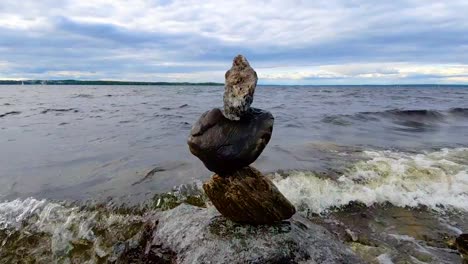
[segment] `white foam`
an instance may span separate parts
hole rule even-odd
[[[28,198],[24,200],[15,199],[17,200],[0,203],[0,229],[4,229],[11,228],[19,229],[24,223],[32,214],[36,214],[42,211],[47,203],[45,200],[37,200],[33,198]]]
[[[387,253],[386,253],[379,255],[377,258],[378,262],[381,264],[394,264],[394,263],[391,258],[391,256]]]
[[[43,233],[51,236],[51,242],[50,247],[54,255],[68,257],[68,253],[73,249],[73,241],[86,240],[93,244],[93,248],[96,252],[102,248],[102,245],[108,242],[98,238],[94,231],[97,229],[103,229],[111,231],[111,227],[115,228],[119,226],[131,225],[134,221],[140,221],[140,216],[100,213],[97,211],[91,211],[81,210],[77,207],[69,207],[56,203],[45,200],[38,200],[34,198],[29,198],[22,200],[18,199],[0,203],[0,230],[8,230],[7,232],[14,230],[29,233]],[[111,254],[112,248],[107,250],[107,254]]]
[[[300,208],[304,207],[316,213],[321,213],[333,206],[340,206],[345,205],[352,201],[359,201],[369,206],[375,203],[389,202],[397,206],[406,206],[415,207],[419,205],[424,205],[436,210],[444,208],[453,208],[468,211],[468,148],[460,148],[456,149],[444,149],[440,151],[421,154],[411,154],[388,151],[368,151],[364,153],[371,159],[357,163],[336,181],[320,178],[309,172],[293,172],[288,178],[275,177],[274,182],[283,194]]]
[[[28,198],[23,200],[18,199],[11,201],[0,203],[0,229],[14,229],[19,230],[25,227],[57,236],[66,236],[70,235],[72,225],[79,223],[77,234],[72,235],[81,238],[87,239],[93,236],[89,225],[93,220],[95,213],[81,212],[75,207],[66,207],[57,203],[51,202],[44,200],[38,200],[34,198]]]

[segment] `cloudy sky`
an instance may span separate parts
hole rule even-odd
[[[0,79],[89,79],[160,81],[223,81],[224,73],[230,66],[232,58],[239,53],[244,54],[256,70],[262,84],[382,84],[401,83],[455,83],[468,84],[468,0],[437,1],[425,0],[403,1],[344,0],[292,1],[260,0],[256,1],[174,0],[136,0],[128,1],[106,0],[0,0]]]

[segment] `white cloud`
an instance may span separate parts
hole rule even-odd
[[[360,64],[328,65],[306,67],[291,67],[273,68],[257,69],[260,79],[267,83],[273,83],[277,80],[289,80],[296,81],[301,80],[309,83],[320,82],[320,79],[332,79],[332,82],[336,82],[336,78],[348,81],[352,80],[358,83],[379,83],[383,84],[389,81],[398,82],[402,81],[408,83],[420,83],[425,81],[416,77],[422,76],[431,79],[436,79],[435,82],[446,83],[454,82],[467,83],[468,77],[468,65],[423,65],[403,63],[364,63]]]
[[[2,3],[10,13],[3,14],[0,25],[22,29],[44,26],[46,21],[58,16],[64,16],[75,21],[110,24],[133,30],[152,32],[177,33],[187,33],[214,38],[221,41],[272,46],[280,45],[298,46],[315,42],[321,42],[339,38],[351,37],[357,33],[389,31],[388,25],[401,26],[408,23],[412,23],[410,30],[416,25],[446,26],[463,28],[468,25],[466,15],[459,10],[468,10],[468,3],[464,1],[452,1],[448,4],[423,1],[398,1],[394,3],[367,1],[355,1],[350,3],[346,1],[249,1],[245,0],[222,2],[211,0],[202,1],[194,0],[178,0],[163,4],[157,1],[142,0],[126,1],[92,0],[68,1],[64,4],[48,1],[39,1],[27,0]],[[393,27],[394,30],[400,31],[406,28]]]
[[[215,75],[231,66],[229,59],[239,52],[246,53],[264,82],[285,81],[314,83],[318,78],[326,81],[375,82],[406,81],[417,81],[466,82],[466,66],[468,62],[468,30],[468,1],[454,0],[449,2],[410,0],[397,0],[390,3],[360,0],[352,1],[305,1],[301,0],[287,1],[273,0],[253,1],[241,0],[229,2],[188,0],[163,1],[145,0],[123,1],[109,0],[23,1],[5,0],[0,3],[0,29],[5,37],[0,40],[0,49],[5,61],[16,64],[15,69],[0,65],[2,77],[49,78],[54,77],[114,79],[139,78],[146,80],[222,81],[223,75]]]
[[[98,74],[94,72],[76,71],[49,71],[45,73],[45,76],[54,76],[60,78],[69,78],[80,79],[84,77],[91,77],[98,76]]]
[[[218,82],[224,82],[224,71],[205,71],[203,72],[177,73],[163,73],[165,74],[158,73],[136,74],[136,76],[124,74],[113,80],[131,81],[136,79],[138,80],[151,81],[176,82],[209,82],[213,81]]]
[[[0,61],[0,69],[4,69],[8,68],[10,64],[9,63],[4,61]]]
[[[2,15],[2,17],[0,17],[0,27],[1,27],[9,29],[21,30],[42,29],[47,25],[46,22],[44,18],[28,18],[20,16],[21,15],[5,14],[7,15]]]

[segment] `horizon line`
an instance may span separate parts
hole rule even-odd
[[[167,81],[133,81],[111,80],[87,80],[65,79],[0,79],[0,85],[22,85],[20,84],[29,85],[202,85],[219,86],[224,85],[224,83],[208,81],[200,82],[189,82]],[[260,83],[259,86],[468,86],[468,84],[462,84],[456,83],[452,84],[448,83],[441,84],[435,83],[406,83],[380,84],[376,83],[356,84],[286,84],[264,83]]]

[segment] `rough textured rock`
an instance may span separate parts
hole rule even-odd
[[[226,72],[225,77],[224,109],[224,114],[228,119],[235,120],[239,120],[246,112],[249,109],[252,102],[258,78],[256,72],[250,66],[246,58],[241,55],[239,55],[234,58],[232,68]]]
[[[202,186],[206,194],[221,214],[235,222],[255,224],[269,224],[290,218],[295,212],[295,208],[281,193],[271,181],[254,168],[250,167],[245,167],[225,177],[215,175],[207,182]]]
[[[170,248],[176,255],[176,263],[182,264],[195,263],[227,263],[231,264],[242,263],[329,263],[364,263],[354,253],[339,241],[325,229],[296,214],[292,219],[270,226],[254,226],[238,224],[221,217],[213,207],[202,209],[187,205],[182,205],[174,209],[161,213],[157,230],[154,235],[156,242]]]
[[[255,161],[261,153],[269,141],[272,133],[274,118],[269,112],[258,109],[252,108],[238,121],[233,121],[225,118],[220,110],[216,108],[203,114],[200,118],[194,125],[188,140],[190,151],[202,161],[208,169],[221,175],[228,173],[249,165]]]
[[[456,245],[459,252],[463,260],[463,262],[464,264],[468,264],[468,234],[462,234],[458,236],[456,240]]]

